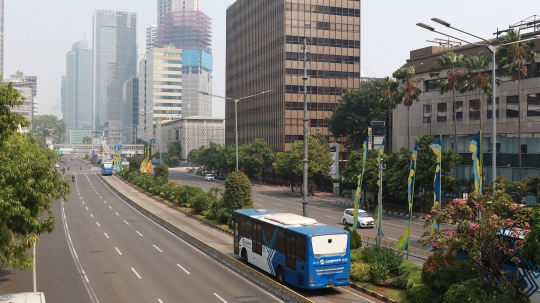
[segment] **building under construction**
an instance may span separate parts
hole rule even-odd
[[[158,47],[173,46],[180,49],[201,50],[211,54],[211,18],[209,17],[201,11],[180,11],[178,12],[167,12],[162,14],[161,23],[158,27],[157,34],[157,43]]]

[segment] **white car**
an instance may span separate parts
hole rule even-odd
[[[367,212],[363,210],[359,210],[358,217],[358,224],[357,228],[364,227],[374,227],[374,220]],[[353,224],[354,220],[353,214],[354,210],[353,208],[349,208],[344,210],[344,213],[342,219],[344,225],[350,224],[351,225]]]
[[[55,168],[59,168],[60,167],[59,164],[55,164]]]
[[[205,180],[208,181],[214,181],[214,175],[212,174],[207,173],[205,176]]]

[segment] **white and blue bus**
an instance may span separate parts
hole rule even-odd
[[[350,284],[350,236],[347,231],[320,223],[313,219],[294,214],[264,209],[243,209],[234,211],[234,253],[240,256],[243,261],[253,265],[275,276],[280,283],[287,283],[296,287],[308,289],[327,288],[337,286],[344,286]]]
[[[102,174],[103,175],[112,175],[113,173],[113,163],[111,162],[103,162],[101,166]]]

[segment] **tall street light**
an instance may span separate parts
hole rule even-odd
[[[231,100],[234,101],[235,105],[235,139],[236,165],[236,169],[237,173],[239,171],[238,166],[238,140],[237,119],[237,103],[242,100],[253,97],[265,94],[270,92],[274,90],[272,89],[270,90],[264,91],[262,92],[247,96],[236,99],[228,97],[226,97],[210,94],[207,92],[199,91],[200,94],[210,96],[227,100]]]
[[[492,54],[492,108],[493,106],[492,121],[492,166],[493,194],[495,194],[496,168],[496,97],[496,54],[502,46],[518,43],[535,39],[537,36],[530,38],[504,44],[494,45],[497,41],[490,41],[456,28],[452,27],[450,23],[438,18],[432,18],[431,20],[447,27],[482,40],[487,44],[475,44],[459,38],[454,37],[444,33],[436,31],[434,27],[421,23],[415,24],[418,26],[439,34],[476,46],[485,46]]]

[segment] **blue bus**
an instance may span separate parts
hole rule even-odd
[[[111,162],[103,162],[101,166],[102,174],[103,175],[112,175],[113,173],[113,163]]]
[[[241,257],[244,262],[251,264],[275,276],[280,283],[287,283],[293,286],[306,289],[328,288],[336,286],[344,286],[350,284],[350,236],[347,231],[320,223],[313,219],[294,214],[281,212],[265,209],[243,209],[234,211],[234,253]]]

